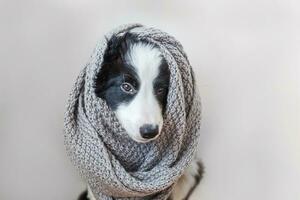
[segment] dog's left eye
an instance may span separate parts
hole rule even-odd
[[[121,88],[125,93],[134,94],[136,92],[135,88],[129,83],[125,82],[121,84]]]
[[[161,95],[165,93],[166,89],[167,88],[161,87],[157,89],[156,93],[159,95]]]

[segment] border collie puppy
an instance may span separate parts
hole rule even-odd
[[[110,108],[115,112],[118,119],[131,138],[137,142],[144,143],[154,140],[160,135],[163,123],[163,116],[166,107],[170,73],[167,63],[156,46],[145,41],[138,40],[134,33],[125,33],[127,34],[113,36],[108,43],[101,69],[97,77],[95,85],[95,91],[97,96],[105,100]],[[176,185],[169,199],[176,200],[184,200],[188,199],[190,195],[200,180],[202,173],[202,167],[196,158],[187,169],[185,173],[180,179]],[[88,187],[88,191],[84,192],[79,198],[81,200],[85,199],[96,200]]]

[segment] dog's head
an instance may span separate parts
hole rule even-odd
[[[115,112],[118,119],[129,135],[135,141],[144,143],[156,139],[159,135],[161,131],[163,123],[163,116],[166,107],[170,73],[166,62],[158,48],[152,44],[145,41],[139,41],[133,33],[128,33],[121,36],[114,36],[108,41],[108,45],[105,51],[104,58],[101,69],[97,77],[95,87],[96,95],[105,100],[110,108]]]

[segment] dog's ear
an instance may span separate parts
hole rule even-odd
[[[103,63],[108,63],[120,61],[125,52],[124,52],[127,48],[127,41],[128,33],[126,33],[122,35],[113,35],[107,43],[107,47],[104,54],[103,59]]]
[[[111,71],[113,67],[112,66],[121,59],[121,52],[120,52],[122,40],[123,42],[124,38],[116,35],[113,35],[109,41],[107,42],[107,46],[104,53],[103,58],[103,60],[101,64],[101,67],[96,77],[94,84],[96,96],[103,98],[105,89],[107,88],[107,82]]]
[[[94,83],[95,92],[97,97],[103,98],[104,92],[107,87],[107,83],[109,75],[109,64],[103,64],[96,77],[96,79]]]
[[[103,60],[101,64],[101,68],[98,73],[96,78],[94,88],[95,86],[95,92],[98,97],[103,98],[104,96],[105,90],[107,89],[108,85],[108,81],[111,76],[117,71],[118,71],[124,58],[125,53],[128,48],[128,42],[130,41],[126,40],[130,37],[133,37],[128,33],[126,33],[122,35],[113,35],[107,43],[107,47],[106,48],[103,56]]]

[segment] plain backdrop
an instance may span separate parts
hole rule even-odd
[[[296,0],[212,0],[186,1],[176,0],[91,1],[83,0],[19,0],[0,0],[0,200],[54,200],[73,200],[85,188],[84,184],[67,158],[63,144],[63,118],[67,96],[77,75],[88,59],[96,43],[104,33],[121,24],[126,23],[138,22],[159,28],[173,35],[181,41],[195,70],[203,105],[203,115],[200,146],[200,155],[206,167],[205,177],[193,196],[192,200],[283,200],[300,200],[300,194],[300,33],[300,3]]]

